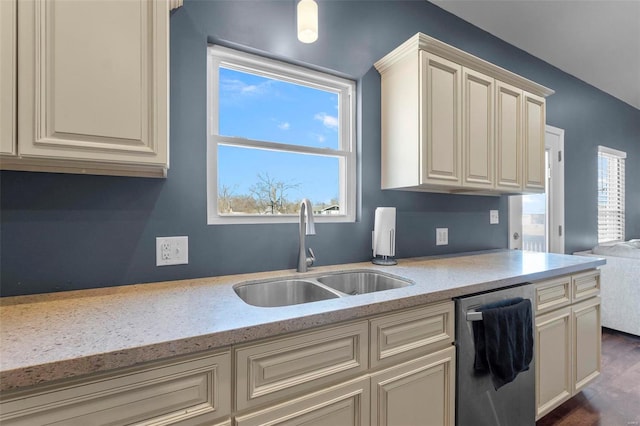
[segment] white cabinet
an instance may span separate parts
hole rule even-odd
[[[596,378],[600,374],[601,351],[601,331],[599,285],[599,271],[595,270],[541,282],[536,284],[536,394],[537,420],[577,393]]]
[[[235,349],[236,375],[236,408],[240,410],[302,393],[321,385],[345,379],[366,371],[368,367],[368,324],[366,320],[356,323],[303,333],[295,336],[278,338],[272,341],[240,346]]]
[[[415,425],[424,424],[432,426],[440,425],[445,426],[452,426],[455,422],[455,348],[451,346],[446,349],[390,368],[371,375],[371,396],[372,402],[371,425],[382,426],[407,425]]]
[[[238,426],[248,426],[266,424],[359,425],[399,425],[406,424],[453,425],[455,408],[455,362],[453,301],[444,301],[401,311],[379,315],[365,321],[357,321],[238,346],[234,348],[236,371],[236,396],[234,418]]]
[[[16,151],[16,139],[17,135],[16,126],[16,92],[17,34],[16,19],[17,21],[17,0],[2,0],[0,3],[0,154],[11,155],[15,155]]]
[[[571,374],[572,364],[571,331],[571,307],[566,307],[538,317],[535,319],[536,326],[536,404],[537,410],[536,414],[538,418],[547,413],[571,397],[573,388]]]
[[[527,92],[523,92],[523,124],[524,128],[523,135],[523,188],[524,192],[544,192],[546,180],[545,142],[546,108],[545,99]]]
[[[595,297],[572,306],[572,321],[574,362],[573,381],[573,394],[577,393],[600,374],[601,358],[601,321],[600,310],[601,302],[600,297]]]
[[[369,380],[367,376],[362,378],[331,387],[279,404],[251,414],[235,417],[235,425],[240,426],[281,425],[328,426],[368,426],[370,422],[370,409]]]
[[[461,129],[462,115],[461,103],[462,97],[462,67],[453,62],[426,52],[420,52],[422,80],[420,95],[420,102],[423,108],[419,116],[421,140],[419,141],[421,165],[421,176],[420,183],[424,185],[459,185],[461,181],[461,145],[462,133]]]
[[[520,192],[522,185],[522,90],[497,80],[496,85],[496,158],[497,166],[495,187],[508,192]]]
[[[231,367],[230,352],[194,356],[155,363],[141,367],[131,368],[117,373],[103,374],[68,381],[62,384],[38,387],[31,390],[15,392],[2,397],[0,423],[7,426],[61,425],[78,426],[97,424],[122,425],[127,424],[164,425],[194,422],[211,424],[229,417],[231,410]]]
[[[140,0],[122,1],[98,0],[87,2],[63,0],[26,0],[18,2],[17,35],[20,47],[17,60],[18,74],[17,157],[2,157],[2,169],[81,173],[164,176],[168,167],[169,2],[165,0]]]
[[[492,189],[494,185],[494,102],[495,79],[470,69],[463,68],[463,124],[462,128],[463,134],[463,186],[470,188]]]
[[[551,90],[423,34],[418,33],[375,64],[381,75],[381,188],[421,191],[486,194],[544,192],[544,148],[545,96],[552,94]]]

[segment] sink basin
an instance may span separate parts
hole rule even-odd
[[[271,307],[286,306],[330,299],[339,297],[339,295],[310,281],[292,279],[267,281],[241,284],[234,286],[234,291],[242,300],[251,305],[263,307]]]
[[[387,290],[405,287],[413,284],[412,282],[375,271],[354,271],[350,272],[342,272],[318,277],[317,281],[328,287],[349,295],[361,294]]]
[[[276,307],[300,304],[336,298],[400,288],[413,285],[411,281],[376,271],[361,270],[359,271],[348,271],[312,276],[306,276],[302,278],[284,278],[262,281],[248,282],[237,284],[233,287],[235,292],[242,300],[248,304],[261,307]]]

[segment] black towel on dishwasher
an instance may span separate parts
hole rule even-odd
[[[490,372],[493,384],[496,390],[508,383],[512,382],[520,372],[527,371],[533,357],[533,336],[531,303],[529,299],[515,298],[480,306],[476,311],[482,312],[483,317],[482,321],[473,321],[475,352],[475,358],[474,367],[477,372]]]

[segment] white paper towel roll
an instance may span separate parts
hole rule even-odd
[[[375,211],[375,216],[373,238],[373,256],[381,255],[384,256],[395,256],[395,238],[396,216],[396,207],[378,207]]]

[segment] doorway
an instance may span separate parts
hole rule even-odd
[[[564,253],[564,130],[547,125],[545,135],[546,188],[544,193],[512,196],[509,197],[509,249],[515,249],[542,252]]]

